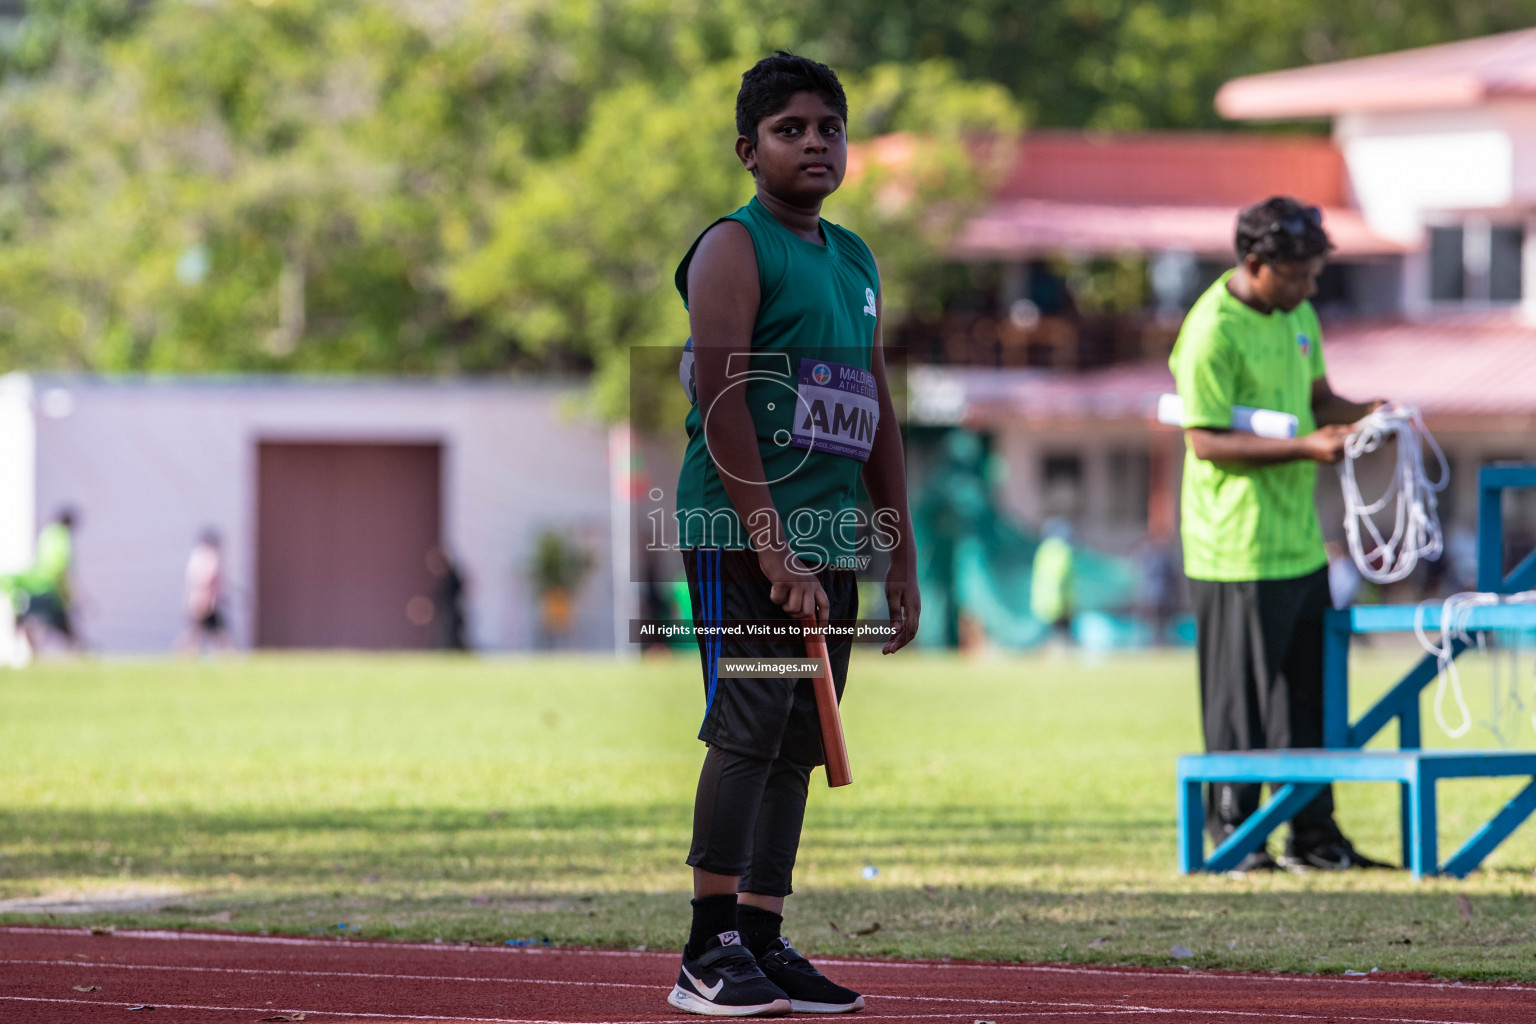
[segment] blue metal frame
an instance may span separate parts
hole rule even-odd
[[[1179,864],[1181,872],[1230,870],[1332,781],[1390,781],[1399,783],[1403,862],[1416,878],[1439,873],[1461,877],[1470,872],[1536,810],[1536,752],[1422,750],[1420,692],[1438,676],[1436,658],[1425,656],[1386,694],[1351,724],[1348,703],[1348,660],[1351,637],[1357,633],[1413,631],[1417,617],[1426,630],[1440,631],[1440,607],[1364,606],[1328,613],[1324,624],[1324,749],[1220,753],[1182,756],[1178,763]],[[1536,588],[1536,551],[1527,556],[1508,574],[1503,573],[1502,490],[1536,486],[1536,465],[1482,466],[1479,477],[1478,586],[1481,592],[1512,593]],[[1438,862],[1436,784],[1442,778],[1526,775],[1533,780],[1442,865]],[[1269,800],[1206,858],[1204,854],[1202,784],[1208,782],[1266,782],[1277,786]],[[1469,632],[1506,628],[1536,629],[1536,605],[1476,607],[1459,623]],[[1397,751],[1361,751],[1394,718],[1398,724]],[[1453,640],[1452,657],[1460,656],[1467,644]]]
[[[1536,587],[1536,551],[1531,552],[1508,576],[1503,571],[1503,543],[1502,492],[1507,489],[1522,488],[1536,488],[1536,465],[1500,464],[1481,468],[1479,476],[1478,527],[1478,589],[1483,592],[1512,593]]]
[[[1307,804],[1326,784],[1336,781],[1398,782],[1402,787],[1404,811],[1404,862],[1415,878],[1436,874],[1464,877],[1536,810],[1536,751],[1378,750],[1292,750],[1185,755],[1178,762],[1181,873],[1230,871],[1244,856],[1260,847],[1269,833]],[[1442,865],[1438,860],[1436,785],[1442,778],[1527,777],[1534,779]],[[1201,783],[1210,782],[1264,782],[1280,786],[1271,799],[1206,858],[1203,853]]]

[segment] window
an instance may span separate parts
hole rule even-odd
[[[1082,514],[1084,504],[1083,483],[1083,466],[1081,458],[1077,454],[1058,453],[1045,455],[1042,464],[1043,485],[1041,495],[1044,516],[1063,516],[1073,520]]]
[[[1511,303],[1520,301],[1522,294],[1524,227],[1518,225],[1496,224],[1474,217],[1460,225],[1431,227],[1429,231],[1429,290],[1431,300],[1437,302]]]
[[[1147,522],[1150,470],[1150,455],[1146,449],[1118,449],[1109,453],[1109,519],[1116,525],[1143,525]]]
[[[1457,301],[1464,298],[1465,274],[1463,264],[1464,232],[1461,227],[1436,227],[1430,229],[1430,298],[1436,301]]]
[[[1522,256],[1524,230],[1517,226],[1494,226],[1490,231],[1489,298],[1495,302],[1515,302],[1521,300]]]

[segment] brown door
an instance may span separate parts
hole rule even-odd
[[[429,617],[421,614],[424,601],[411,601],[432,594],[432,580],[425,562],[428,551],[440,543],[440,446],[433,444],[323,444],[263,442],[258,445],[256,644],[263,647],[310,648],[408,649],[429,647],[433,636]]]

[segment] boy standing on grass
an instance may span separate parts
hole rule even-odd
[[[1332,244],[1322,227],[1320,211],[1285,197],[1275,197],[1241,211],[1235,241],[1239,265],[1222,276],[1195,302],[1182,327],[1169,362],[1183,403],[1187,450],[1183,480],[1181,521],[1185,564],[1197,626],[1198,668],[1207,752],[1322,747],[1323,614],[1330,604],[1327,559],[1313,497],[1318,463],[1338,463],[1354,423],[1384,403],[1354,403],[1334,394],[1327,379],[1317,316],[1309,300]],[[1279,866],[1263,848],[1243,859],[1239,872],[1286,867],[1299,870],[1382,866],[1355,851],[1334,820],[1333,790],[1329,786],[1295,816]],[[1217,783],[1207,790],[1206,827],[1218,845],[1259,807],[1259,784]],[[1298,418],[1298,435],[1291,439],[1268,438],[1231,430],[1234,405],[1288,412]]]
[[[891,654],[911,641],[918,627],[919,600],[900,435],[887,385],[881,342],[879,274],[870,251],[855,234],[820,219],[821,202],[840,186],[847,162],[847,101],[836,75],[824,65],[780,51],[745,72],[737,99],[737,156],[755,179],[755,198],[704,231],[680,265],[675,279],[690,313],[693,403],[677,501],[683,553],[696,624],[853,620],[857,615],[858,496],[861,480],[875,510],[874,535],[892,555],[886,590],[895,635],[882,648]],[[695,870],[692,926],[670,1004],[693,1013],[730,1016],[846,1012],[863,1008],[862,996],[825,978],[780,935],[784,899],[790,892],[811,770],[824,760],[813,690],[809,679],[720,677],[719,658],[804,658],[803,641],[701,634],[707,709],[699,736],[708,746],[696,799],[689,863]],[[837,691],[842,692],[852,643],[833,637],[828,645]]]

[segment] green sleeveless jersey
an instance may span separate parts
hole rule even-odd
[[[822,219],[822,245],[793,234],[755,199],[723,219],[741,222],[752,238],[759,275],[760,299],[749,355],[734,357],[728,369],[728,388],[742,387],[755,427],[765,476],[792,550],[812,564],[841,563],[858,545],[860,478],[878,423],[878,400],[871,367],[879,278],[873,255],[857,235]],[[681,546],[750,548],[749,536],[725,490],[705,438],[703,411],[691,386],[693,404],[686,418],[688,442],[678,484],[677,513]],[[677,269],[675,282],[687,305],[687,273],[698,244],[697,239]]]

